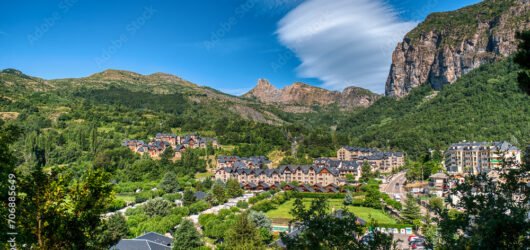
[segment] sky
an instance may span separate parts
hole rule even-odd
[[[479,2],[478,0],[270,0],[191,0],[169,1],[142,0],[130,1],[96,1],[82,0],[36,1],[0,1],[0,69],[15,68],[29,75],[50,79],[77,77],[84,77],[108,69],[128,70],[144,74],[162,72],[176,75],[200,85],[209,86],[233,95],[240,95],[253,88],[259,78],[265,78],[278,88],[296,82],[302,82],[332,90],[341,90],[349,86],[363,87],[382,94],[391,62],[392,51],[403,36],[425,18],[429,13],[453,10]]]

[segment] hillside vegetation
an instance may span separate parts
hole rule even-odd
[[[463,140],[474,141],[508,140],[522,147],[530,141],[530,98],[518,88],[517,77],[518,66],[510,60],[500,62],[484,66],[467,74],[453,84],[445,86],[441,91],[435,92],[428,85],[414,90],[409,96],[402,99],[383,98],[370,107],[349,117],[339,124],[338,132],[349,137],[351,144],[357,144],[381,147],[401,148],[411,155],[417,155],[425,153],[427,149],[445,149],[450,143]]]

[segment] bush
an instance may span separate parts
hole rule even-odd
[[[114,199],[108,206],[108,211],[110,211],[112,212],[120,209],[125,207],[126,206],[126,202],[122,200],[118,199]]]
[[[319,198],[338,199],[344,199],[345,195],[345,193],[315,193],[305,192],[302,192],[297,194],[297,196],[301,198]],[[356,193],[352,193],[353,196],[356,196]]]
[[[151,200],[149,200],[144,206],[143,204],[143,209],[146,214],[151,217],[158,216],[166,216],[170,213],[172,208],[173,208],[174,204],[168,201],[161,198],[156,198]]]
[[[164,198],[166,200],[173,202],[176,200],[178,200],[182,199],[182,195],[179,193],[168,193],[170,194],[165,194],[161,197]]]
[[[136,194],[135,199],[135,203],[141,203],[146,201],[152,198],[153,197],[153,193],[152,195],[151,191],[145,191],[143,192],[139,192],[141,193]]]
[[[274,209],[278,207],[279,206],[269,200],[258,201],[255,205],[252,206],[252,210],[266,212],[270,210]]]
[[[210,207],[208,203],[206,201],[202,200],[197,202],[196,202],[190,205],[189,208],[190,214],[198,214],[198,213],[207,209]]]
[[[246,209],[250,206],[249,205],[247,202],[243,201],[238,201],[236,205],[237,207],[242,209]]]

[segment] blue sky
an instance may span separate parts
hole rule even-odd
[[[253,87],[258,78],[268,78],[273,85],[280,87],[299,81],[330,89],[339,90],[351,85],[364,87],[379,93],[383,92],[392,50],[405,33],[432,12],[453,10],[479,1],[476,0],[423,0],[389,0],[231,0],[155,1],[151,0],[125,1],[99,1],[77,0],[47,1],[21,1],[1,1],[0,9],[0,68],[17,68],[28,74],[49,79],[86,76],[109,68],[129,70],[145,74],[164,72],[177,75],[198,84],[208,86],[233,94],[241,94]]]

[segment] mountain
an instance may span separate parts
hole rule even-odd
[[[78,97],[84,97],[100,103],[115,101],[126,101],[130,105],[129,101],[123,99],[117,94],[133,95],[146,100],[163,100],[173,97],[182,96],[181,102],[192,103],[205,109],[210,110],[207,106],[215,106],[242,118],[262,123],[277,125],[286,122],[276,114],[270,111],[268,107],[260,105],[253,101],[229,95],[208,87],[200,86],[176,76],[164,73],[156,73],[148,75],[144,75],[130,71],[109,69],[86,77],[47,80],[27,75],[18,70],[12,69],[0,70],[0,85],[3,89],[0,98],[19,100],[26,99],[34,93],[43,92],[65,95],[69,95],[69,98]]]
[[[341,108],[351,109],[352,108],[367,107],[374,103],[380,96],[365,89],[354,87],[348,87],[341,92],[328,90],[312,86],[298,82],[292,84],[281,89],[278,89],[271,84],[265,79],[259,79],[256,86],[247,93],[242,96],[244,97],[254,99],[267,104],[277,104],[297,106],[308,107],[308,106],[317,105],[325,106],[335,104]]]
[[[353,140],[351,144],[373,147],[384,147],[399,148],[411,155],[422,155],[429,149],[445,149],[451,143],[463,140],[474,141],[484,141],[505,140],[524,148],[530,141],[530,96],[524,93],[518,86],[517,77],[519,68],[510,58],[498,62],[483,65],[458,79],[454,84],[447,85],[440,91],[433,90],[429,85],[420,86],[412,90],[408,95],[398,99],[393,97],[383,97],[371,106],[356,113],[339,123],[337,133],[349,136]]]
[[[486,0],[480,3],[463,8],[456,11],[430,14],[425,21],[408,33],[402,42],[398,44],[393,53],[391,69],[386,84],[385,94],[389,96],[402,97],[410,93],[412,89],[425,84],[429,84],[435,89],[440,89],[444,85],[455,82],[458,78],[483,64],[497,61],[510,55],[517,49],[516,32],[530,28],[530,0]]]

